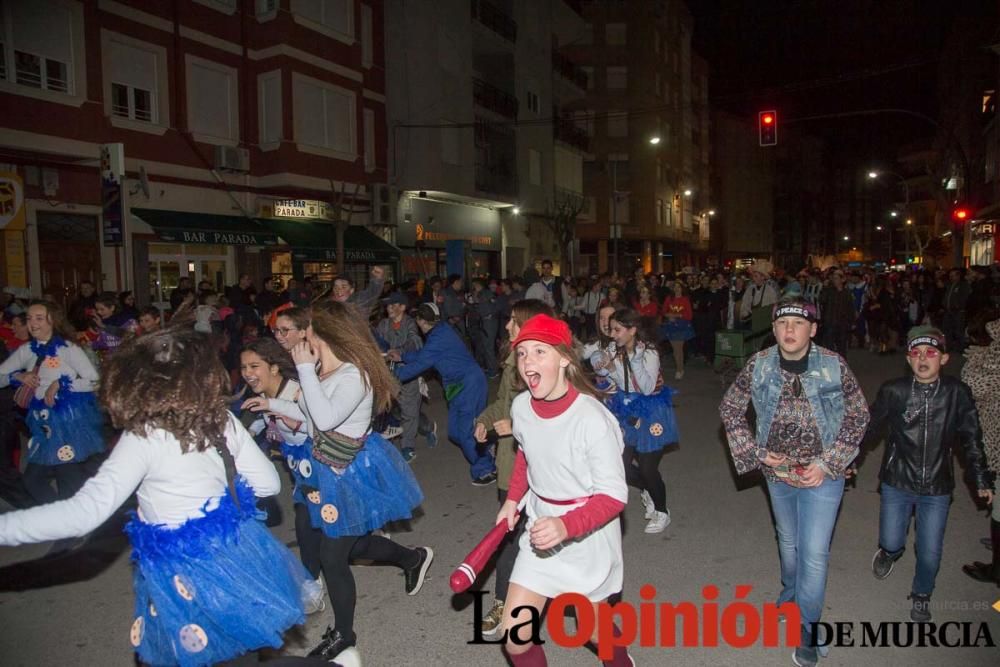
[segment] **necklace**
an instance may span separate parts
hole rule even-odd
[[[933,389],[923,389],[924,400],[921,404],[917,395],[917,382],[915,378],[911,378],[911,386],[910,399],[907,403],[907,408],[903,414],[904,422],[908,423],[917,419],[925,410],[929,402],[934,399],[940,388],[940,380],[935,380]],[[915,410],[910,407],[910,403],[917,403],[919,407]]]

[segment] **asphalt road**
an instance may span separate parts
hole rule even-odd
[[[719,587],[720,610],[733,599],[736,584],[753,586],[746,600],[759,609],[779,592],[777,550],[766,495],[758,480],[736,479],[721,434],[717,410],[723,387],[715,373],[696,362],[677,385],[676,407],[683,442],[662,461],[674,523],[662,535],[643,534],[642,507],[634,491],[627,508],[624,544],[627,600],[636,601],[642,584],[655,585],[657,602],[692,602],[702,610],[704,585]],[[469,596],[453,597],[447,582],[452,569],[491,526],[497,506],[495,487],[472,488],[460,450],[444,441],[435,449],[425,449],[421,440],[413,466],[428,498],[408,532],[393,533],[392,538],[411,545],[432,545],[437,555],[428,581],[419,596],[406,597],[400,572],[389,567],[355,566],[359,595],[356,624],[362,658],[369,667],[412,665],[505,665],[499,647],[466,644],[472,639],[473,617]],[[114,667],[135,665],[127,634],[133,618],[128,548],[117,518],[98,531],[85,546],[63,557],[43,559],[49,544],[0,550],[0,664],[10,667],[87,665]],[[907,621],[914,559],[909,548],[889,579],[879,582],[870,574],[870,561],[876,545],[878,512],[877,467],[881,452],[877,450],[861,468],[857,485],[846,493],[833,543],[824,621],[854,623],[854,640],[861,642],[861,621]],[[994,642],[1000,643],[1000,614],[989,607],[1000,598],[999,589],[972,581],[960,572],[961,563],[989,556],[978,540],[989,533],[987,518],[964,487],[956,492],[947,531],[945,551],[933,601],[935,621],[986,623]],[[821,665],[980,666],[1000,664],[1000,650],[993,648],[866,648],[834,647]],[[748,648],[632,648],[637,665],[791,665],[790,648],[764,648],[759,642]],[[849,357],[870,401],[880,382],[903,371],[903,356],[879,357],[859,350]],[[285,650],[299,655],[315,644],[329,619],[329,611],[310,617],[306,626],[290,633]],[[556,667],[600,664],[586,649],[568,650],[546,644],[550,663]],[[290,519],[274,530],[282,541],[294,541]],[[443,427],[446,422],[440,394],[430,410]],[[280,500],[287,511],[291,502],[286,487]],[[478,583],[491,591],[492,579]]]

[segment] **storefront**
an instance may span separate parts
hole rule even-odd
[[[139,305],[153,305],[165,310],[169,308],[169,295],[183,277],[190,277],[193,287],[205,279],[219,292],[237,281],[240,273],[249,273],[258,280],[254,258],[266,249],[279,244],[277,235],[267,230],[258,219],[162,210],[132,208],[131,213],[135,222],[133,259],[135,268],[135,294]]]
[[[402,279],[447,275],[447,256],[446,249],[448,241],[466,241],[469,245],[467,275],[501,276],[501,231],[500,208],[417,197],[404,196],[400,201],[399,224],[396,233],[397,244],[402,252]]]
[[[1000,228],[1000,220],[991,219],[973,222],[970,231],[970,266],[987,266],[1000,261],[1000,246],[997,242],[997,233]]]
[[[329,222],[312,220],[261,219],[261,224],[280,239],[282,246],[269,249],[271,273],[287,282],[288,278],[294,277],[301,280],[304,276],[312,276],[316,287],[328,287],[336,275],[337,245],[335,226]],[[345,273],[360,285],[366,284],[372,266],[381,266],[385,269],[387,281],[395,281],[399,273],[400,250],[377,236],[363,226],[349,225],[344,231]]]

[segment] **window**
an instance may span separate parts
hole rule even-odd
[[[662,226],[666,226],[666,208],[664,200],[657,198],[657,224]]]
[[[608,67],[606,70],[606,87],[608,91],[621,90],[627,89],[627,81],[628,67]]]
[[[236,12],[237,0],[194,0],[198,3],[212,8],[224,13],[232,15]]]
[[[357,160],[356,95],[352,91],[298,74],[293,74],[293,86],[295,138],[302,148],[348,161]]]
[[[78,89],[76,78],[83,76],[83,37],[82,10],[79,4],[59,2],[40,3],[17,0],[0,4],[0,79],[24,89],[32,89],[66,95],[75,95]]]
[[[542,184],[542,176],[541,153],[537,150],[528,148],[529,166],[529,184],[538,186]]]
[[[361,8],[361,27],[362,35],[361,39],[362,45],[362,66],[369,69],[373,64],[373,14],[371,6],[362,3]]]
[[[188,126],[195,139],[208,143],[227,145],[237,145],[239,138],[238,92],[238,75],[235,69],[224,65],[192,56],[186,55]]]
[[[528,90],[526,97],[526,102],[528,110],[533,113],[538,114],[540,108],[540,104],[538,95]]]
[[[375,114],[374,109],[363,109],[363,116],[364,144],[364,161],[365,171],[370,173],[376,169],[377,165],[376,157]]]
[[[322,32],[343,41],[353,41],[354,31],[353,0],[291,0],[291,11],[297,21],[318,29]]]
[[[104,113],[111,118],[112,125],[161,135],[165,130],[169,116],[167,96],[162,93],[166,90],[166,53],[165,48],[102,29],[101,35],[103,76],[104,80]]]
[[[280,71],[272,71],[258,76],[258,89],[259,141],[263,149],[277,148],[283,137],[282,110],[282,83]]]
[[[607,136],[617,138],[628,137],[628,115],[626,111],[618,110],[620,111],[612,111],[608,113],[607,124]]]
[[[622,23],[613,23],[605,25],[605,40],[607,45],[626,45],[626,24]]]
[[[461,164],[460,155],[460,143],[463,130],[458,127],[441,127],[439,131],[440,135],[441,149],[441,156],[442,162],[452,165],[457,165]],[[452,121],[447,120],[443,120],[441,125],[453,125]]]

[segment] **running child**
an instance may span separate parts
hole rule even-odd
[[[671,516],[666,504],[666,489],[659,467],[666,446],[679,440],[672,402],[673,390],[663,384],[659,356],[654,337],[646,332],[642,317],[634,309],[621,309],[614,312],[610,319],[610,333],[618,352],[594,372],[599,376],[610,377],[618,391],[607,395],[607,406],[618,420],[623,432],[625,445],[624,459],[626,475],[629,484],[639,489],[648,522],[644,530],[648,534],[660,533],[671,523]]]
[[[105,364],[100,396],[116,427],[125,430],[111,454],[95,476],[73,498],[39,507],[0,515],[0,544],[12,545],[84,535],[101,524],[136,491],[139,508],[125,528],[133,547],[135,614],[128,638],[143,664],[201,666],[229,660],[266,646],[281,647],[283,631],[304,621],[300,591],[308,575],[295,557],[255,517],[254,497],[274,495],[281,489],[278,473],[227,408],[229,381],[212,345],[201,333],[174,328],[128,340]]]
[[[911,329],[907,337],[907,359],[913,375],[888,381],[883,384],[871,409],[870,434],[888,421],[889,431],[880,472],[881,500],[879,523],[879,544],[872,561],[873,574],[878,580],[890,576],[895,563],[904,553],[910,517],[915,514],[915,541],[916,569],[909,598],[912,602],[910,617],[915,622],[930,622],[932,617],[929,606],[940,564],[946,524],[955,482],[952,461],[954,451],[960,451],[970,478],[988,504],[993,502],[992,476],[986,463],[978,414],[970,387],[957,378],[941,374],[941,369],[949,360],[944,333],[935,328],[924,326]]]
[[[46,503],[71,497],[82,487],[88,475],[85,463],[89,458],[105,450],[101,417],[93,394],[99,374],[85,351],[73,342],[76,336],[59,306],[51,302],[35,301],[28,307],[27,322],[31,343],[18,347],[0,366],[0,388],[10,384],[23,389],[27,414],[26,422],[31,433],[28,449],[28,462],[23,477],[25,487],[37,502]],[[51,479],[56,482],[56,490],[52,490]]]
[[[623,565],[619,516],[628,498],[622,458],[623,444],[620,427],[598,398],[598,391],[587,381],[572,346],[572,337],[567,323],[539,314],[526,322],[513,342],[519,374],[529,390],[514,398],[511,410],[514,437],[520,444],[507,498],[497,517],[497,524],[505,520],[512,531],[522,498],[527,518],[505,603],[504,627],[507,632],[530,616],[526,606],[540,619],[548,600],[565,593],[580,593],[596,605],[622,589]],[[542,645],[515,643],[509,633],[505,647],[514,667],[547,665]],[[632,664],[625,647],[617,647],[611,660],[604,665],[626,666]]]

